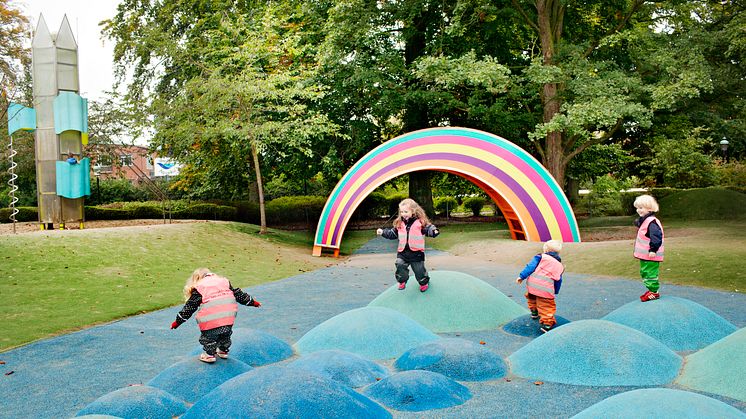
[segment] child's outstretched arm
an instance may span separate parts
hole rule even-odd
[[[397,240],[398,238],[398,232],[396,229],[390,228],[380,229],[380,227],[377,231],[377,234],[387,239],[393,240]]]
[[[533,257],[532,259],[520,273],[518,278],[516,279],[516,283],[520,284],[524,280],[530,276],[536,269],[541,259],[541,255],[540,254]]]
[[[423,228],[423,232],[426,236],[436,238],[439,234],[439,229],[433,224],[429,224]]]
[[[253,297],[239,288],[233,288],[231,284],[230,288],[233,293],[236,300],[239,303],[247,306],[260,307],[261,303],[253,298]]]
[[[200,293],[196,290],[192,290],[189,300],[186,302],[181,311],[177,314],[176,319],[171,325],[171,329],[175,329],[188,320],[199,308],[202,302],[202,297]]]

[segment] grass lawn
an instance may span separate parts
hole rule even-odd
[[[665,232],[665,244],[666,258],[661,267],[661,282],[683,285],[694,285],[741,293],[746,292],[746,221],[699,220],[695,221],[663,221]],[[566,269],[571,272],[639,279],[639,263],[631,256],[636,228],[630,224],[634,217],[605,217],[579,221],[582,243],[565,243],[562,256]],[[517,274],[534,254],[541,252],[541,243],[536,243],[510,240],[506,225],[496,224],[473,224],[466,226],[455,225],[443,227],[441,236],[428,242],[433,247],[456,255],[480,257],[491,262],[515,265]]]
[[[230,278],[235,286],[248,287],[333,265],[344,259],[311,257],[313,233],[270,230],[270,234],[259,236],[257,226],[237,223],[203,222],[170,225],[44,232],[0,236],[0,275],[4,280],[0,295],[0,352],[39,339],[126,317],[183,303],[182,287],[194,268],[205,266]],[[666,236],[666,260],[662,266],[661,279],[663,283],[694,285],[741,292],[746,289],[746,221],[704,221],[682,222],[664,220]],[[631,217],[605,218],[580,221],[583,243],[566,243],[562,255],[569,272],[638,278],[638,263],[631,256],[635,228],[631,226]],[[453,224],[441,227],[442,235],[428,244],[456,255],[476,256],[490,262],[516,265],[516,275],[533,255],[541,250],[541,244],[511,240],[506,225],[499,223]],[[372,230],[349,230],[342,241],[341,254],[346,255],[376,236]]]
[[[183,303],[182,289],[187,278],[195,268],[204,266],[230,278],[234,286],[246,287],[291,276],[337,263],[337,259],[312,257],[309,244],[311,233],[271,230],[269,235],[258,236],[258,226],[235,223],[210,223],[169,224],[156,228],[146,226],[46,232],[0,236],[0,275],[4,281],[0,293],[0,351],[42,338],[133,315]]]

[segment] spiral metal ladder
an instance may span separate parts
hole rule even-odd
[[[9,156],[10,166],[8,170],[10,177],[7,183],[10,187],[9,196],[10,194],[10,205],[9,203],[10,213],[9,218],[13,223],[13,233],[16,234],[16,216],[19,212],[15,205],[20,200],[15,196],[15,192],[19,189],[15,182],[18,176],[15,172],[15,168],[17,167],[17,163],[14,160],[14,156],[18,153],[13,147],[13,135],[10,136],[9,151]]]

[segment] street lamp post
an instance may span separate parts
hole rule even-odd
[[[727,164],[728,160],[727,149],[728,149],[729,143],[726,138],[727,137],[723,137],[723,138],[720,142],[721,149],[723,153],[725,163],[726,162]]]

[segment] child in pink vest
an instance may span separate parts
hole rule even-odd
[[[215,363],[216,355],[224,359],[228,358],[228,353],[231,342],[232,328],[237,312],[237,303],[260,308],[261,304],[239,288],[233,288],[228,279],[215,274],[206,268],[200,268],[195,270],[186,283],[184,290],[186,302],[183,308],[177,315],[176,319],[171,325],[171,329],[175,329],[197,312],[196,320],[201,331],[199,342],[203,345],[204,352],[199,356],[199,360],[208,363]]]
[[[562,275],[564,270],[559,253],[562,247],[562,242],[555,240],[549,240],[543,246],[543,253],[533,257],[516,279],[516,283],[520,284],[526,279],[527,291],[525,295],[532,319],[539,319],[541,333],[545,333],[552,329],[556,323],[555,315],[556,309],[555,294],[559,293],[562,281]]]
[[[437,237],[439,231],[435,225],[431,224],[424,210],[414,200],[406,198],[399,205],[399,215],[393,222],[393,228],[377,229],[377,234],[389,239],[399,241],[397,252],[395,277],[398,283],[398,290],[404,290],[409,277],[409,267],[411,267],[420,286],[420,292],[425,292],[429,287],[429,277],[424,262],[425,236],[432,237]]]
[[[655,215],[659,208],[657,201],[651,195],[642,195],[635,198],[634,205],[639,216],[635,223],[638,228],[633,255],[636,258],[640,260],[640,274],[647,291],[639,297],[642,302],[660,299],[659,288],[659,267],[664,255],[663,237],[664,238],[662,225]]]

